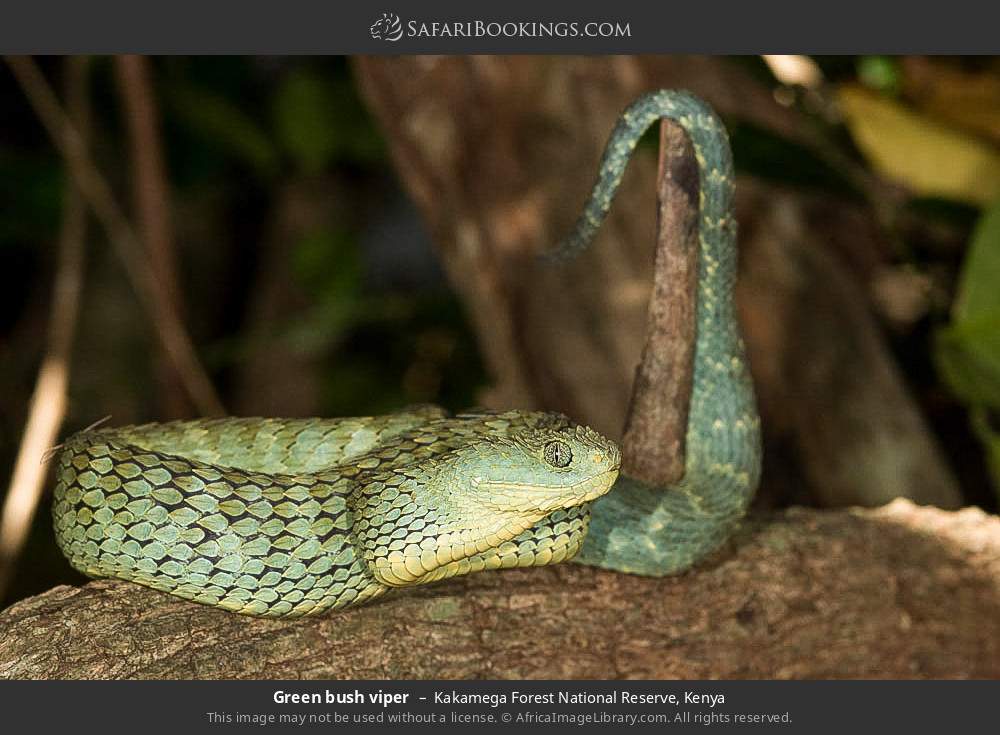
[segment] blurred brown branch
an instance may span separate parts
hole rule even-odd
[[[95,166],[79,133],[68,120],[58,100],[36,64],[30,57],[6,56],[6,61],[40,120],[63,157],[72,176],[83,196],[106,231],[123,264],[141,303],[148,312],[155,330],[199,412],[205,415],[220,415],[226,412],[200,360],[163,283],[158,278],[136,235],[115,198],[110,186]]]
[[[168,178],[165,169],[162,140],[159,124],[159,115],[148,57],[133,55],[122,55],[115,58],[121,96],[129,133],[135,206],[139,233],[143,239],[154,276],[162,285],[162,298],[168,302],[163,308],[183,316],[183,300],[177,272],[177,257],[171,218],[171,208]],[[165,360],[159,371],[163,405],[162,410],[163,418],[178,418],[190,415],[190,404],[186,398],[181,377],[172,367],[169,354],[161,348]]]
[[[65,185],[62,222],[58,243],[56,268],[51,302],[46,351],[38,372],[22,439],[0,521],[0,600],[11,581],[40,500],[49,464],[44,452],[56,442],[65,415],[72,348],[78,317],[83,278],[84,250],[86,234],[86,210],[77,183],[70,178]],[[85,145],[89,134],[90,120],[88,82],[89,58],[77,55],[66,60],[66,94],[68,115]]]

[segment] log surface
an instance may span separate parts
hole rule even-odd
[[[1000,678],[1000,520],[975,510],[939,511],[900,500],[877,510],[818,511],[799,509],[751,518],[727,547],[693,573],[657,581],[573,565],[483,574],[404,592],[373,605],[313,619],[264,621],[194,604],[125,582],[99,581],[80,587],[58,587],[0,612],[0,676],[8,678],[860,678]]]

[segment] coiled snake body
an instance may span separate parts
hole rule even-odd
[[[605,149],[598,180],[574,232],[555,252],[570,256],[589,245],[607,212],[638,139],[661,116],[676,120],[689,135],[698,160],[701,198],[697,336],[684,477],[675,487],[655,488],[619,474],[620,454],[614,443],[558,414],[532,412],[472,413],[450,417],[431,407],[381,417],[291,420],[226,418],[87,431],[68,438],[60,454],[53,510],[57,542],[74,567],[91,576],[127,579],[189,599],[243,613],[270,616],[298,616],[363,603],[391,589],[488,569],[549,564],[569,559],[626,572],[658,576],[683,571],[719,545],[742,516],[760,477],[759,422],[733,305],[736,258],[731,156],[724,128],[707,105],[685,92],[659,91],[641,97],[623,113]]]

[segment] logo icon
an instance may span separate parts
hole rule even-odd
[[[403,36],[403,30],[401,21],[398,15],[391,13],[383,13],[380,19],[370,26],[370,32],[373,39],[393,42],[398,40]]]

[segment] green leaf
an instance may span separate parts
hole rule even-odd
[[[972,406],[984,406],[1000,410],[1000,315],[972,320],[938,330],[934,340],[935,360],[939,372],[952,391],[966,403]]]
[[[346,228],[318,227],[301,238],[293,248],[291,264],[296,281],[309,290],[315,297],[350,295],[357,293],[360,287],[362,264],[355,233]]]
[[[285,337],[291,345],[304,353],[314,352],[325,348],[335,341],[355,323],[362,311],[361,285],[362,265],[355,236],[346,229],[319,228],[301,239],[293,249],[291,265],[295,278],[313,298],[314,306],[287,330]]]
[[[971,405],[1000,409],[1000,286],[1000,203],[982,215],[974,230],[961,272],[951,325],[938,331],[935,337],[935,359],[942,376],[955,393]]]
[[[251,166],[257,174],[265,178],[274,175],[278,170],[279,161],[277,151],[265,132],[245,113],[221,94],[186,83],[170,85],[166,93],[167,103],[176,119],[194,134],[204,138],[218,148],[226,151]]]
[[[989,416],[992,411],[1000,411],[1000,286],[1000,202],[982,215],[974,230],[962,269],[951,325],[936,331],[934,342],[934,357],[939,373],[954,393],[968,405],[973,429],[982,443],[987,454],[995,487],[1000,491],[1000,435],[990,425]]]
[[[988,413],[985,409],[974,409],[971,415],[971,424],[974,432],[982,444],[986,454],[987,463],[996,488],[1000,488],[1000,434],[990,424]]]
[[[276,135],[282,147],[295,161],[300,170],[307,174],[317,174],[331,163],[345,161],[368,165],[385,159],[384,146],[349,77],[330,76],[303,69],[296,69],[285,78],[273,99],[273,113]]]
[[[276,95],[274,103],[274,114],[276,134],[282,146],[292,157],[300,168],[308,174],[318,173],[329,163],[337,150],[338,127],[335,112],[337,101],[333,96],[330,88],[321,77],[305,70],[296,70],[287,76]]]
[[[962,269],[957,296],[953,311],[953,319],[957,324],[990,316],[1000,317],[1000,201],[981,216],[973,232]]]
[[[857,65],[858,77],[865,86],[889,95],[896,95],[901,89],[901,75],[899,61],[890,57],[882,56],[864,56],[859,58]]]
[[[65,174],[59,160],[53,156],[24,153],[11,146],[0,147],[0,211],[3,215],[0,219],[0,247],[11,246],[22,249],[32,242],[50,243],[58,231],[65,190]]]

